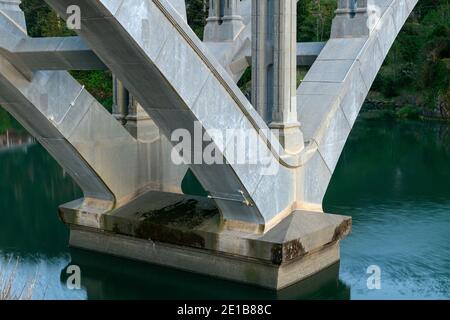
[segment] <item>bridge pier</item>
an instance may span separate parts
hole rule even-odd
[[[339,241],[349,233],[351,228],[351,218],[308,211],[296,211],[266,234],[256,234],[243,231],[230,230],[221,221],[221,216],[213,201],[205,198],[184,196],[168,193],[148,193],[132,201],[128,206],[100,215],[79,210],[80,200],[60,206],[60,218],[71,227],[70,242],[71,246],[193,272],[275,290],[283,289],[339,262]]]

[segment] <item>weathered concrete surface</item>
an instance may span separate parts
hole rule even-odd
[[[339,241],[349,233],[351,228],[351,218],[297,210],[264,235],[251,234],[228,229],[220,223],[220,215],[213,202],[207,199],[172,194],[148,193],[131,202],[128,206],[106,214],[85,213],[80,208],[80,200],[69,203],[60,208],[60,215],[63,221],[71,226],[71,245],[75,246],[177,268],[222,277],[228,279],[275,289],[280,289],[297,282],[339,261]]]
[[[73,247],[80,248],[149,263],[224,279],[275,290],[279,290],[295,284],[338,262],[339,258],[339,250],[338,243],[331,244],[322,249],[292,263],[280,266],[267,263],[256,262],[252,259],[245,259],[217,253],[204,251],[199,249],[174,246],[111,233],[96,232],[88,229],[71,227],[70,242]]]
[[[323,198],[344,146],[362,105],[375,78],[397,35],[417,2],[417,0],[373,0],[368,3],[377,6],[379,16],[372,16],[372,28],[367,36],[361,37],[357,31],[354,37],[346,32],[346,38],[334,38],[329,40],[305,77],[297,92],[298,112],[307,145],[317,145],[317,150],[306,164],[298,170],[297,181],[297,197],[300,207],[321,211]],[[366,24],[366,20],[360,23]]]

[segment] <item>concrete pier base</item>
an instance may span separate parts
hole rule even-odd
[[[150,192],[133,201],[128,207],[118,209],[106,214],[90,213],[79,209],[80,199],[60,207],[60,215],[63,221],[69,225],[71,230],[70,241],[71,246],[202,274],[276,290],[285,288],[309,277],[339,262],[339,241],[351,231],[351,219],[347,217],[306,211],[295,211],[275,227],[265,234],[257,234],[227,229],[214,205],[207,199],[154,192]]]

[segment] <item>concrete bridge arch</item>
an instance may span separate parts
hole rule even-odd
[[[221,218],[208,220],[208,228],[214,223],[213,231],[192,226],[195,236],[189,236],[189,246],[235,255],[259,259],[272,264],[270,268],[257,271],[273,273],[267,280],[244,278],[239,280],[277,288],[292,282],[290,273],[283,274],[280,268],[292,260],[320,250],[320,257],[329,263],[338,260],[338,241],[350,231],[349,218],[322,214],[322,201],[344,145],[372,83],[398,33],[418,0],[339,0],[330,40],[318,48],[314,62],[299,88],[284,91],[265,80],[276,79],[286,88],[292,89],[292,68],[299,59],[292,33],[289,39],[275,38],[284,43],[279,51],[261,42],[255,47],[258,35],[252,29],[251,1],[230,1],[223,13],[211,7],[205,42],[200,41],[186,23],[184,0],[45,0],[64,18],[68,5],[78,5],[82,11],[80,37],[36,40],[28,38],[18,1],[0,1],[0,103],[25,126],[75,179],[83,189],[85,198],[62,207],[65,222],[73,225],[113,232],[124,218],[160,204],[163,192],[169,199],[170,207],[177,209],[178,204],[190,200],[178,194],[185,167],[175,168],[169,164],[171,131],[181,128],[195,134],[194,123],[200,123],[202,131],[221,130],[243,130],[248,136],[255,135],[267,153],[268,164],[277,166],[276,174],[261,175],[267,164],[192,164],[188,165],[209,195],[209,199],[196,199],[200,212],[220,211]],[[144,141],[134,137],[64,70],[89,68],[110,69],[136,99],[162,133]],[[250,63],[259,78],[260,91],[274,90],[281,111],[273,114],[277,121],[269,121],[261,111],[250,103],[235,84]],[[221,141],[211,137],[224,160],[230,159],[238,143],[234,140]],[[286,136],[275,136],[273,122],[282,130],[295,128],[295,147],[288,143]],[[75,242],[90,249],[98,239],[81,230]],[[155,230],[137,228],[132,235],[149,239]],[[263,72],[267,66],[275,66],[277,77],[272,78]],[[86,66],[69,57],[74,52],[85,57]],[[255,151],[245,148],[247,159],[258,157]],[[273,5],[277,0],[262,0],[257,4]],[[279,19],[276,26],[288,26],[287,19]],[[286,46],[290,55],[280,59]],[[131,232],[124,225],[119,234]],[[132,256],[122,248],[119,255]],[[175,265],[170,254],[166,264]],[[287,10],[284,16],[291,17],[294,12]],[[226,278],[237,277],[230,271]]]

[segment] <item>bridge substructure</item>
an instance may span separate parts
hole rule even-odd
[[[365,98],[386,55],[418,0],[339,0],[330,40],[324,43],[296,43],[296,0],[210,1],[204,41],[199,40],[187,23],[186,8],[183,0],[45,0],[62,17],[68,19],[67,8],[73,4],[80,8],[81,29],[76,30],[79,37],[34,39],[27,36],[24,16],[18,0],[0,1],[0,103],[39,141],[82,188],[85,197],[60,206],[60,218],[71,227],[70,243],[74,246],[274,289],[281,289],[339,262],[339,242],[351,231],[351,218],[323,213],[322,202],[339,157]],[[109,69],[114,76],[114,114],[109,113],[66,71]],[[200,147],[181,151],[172,136],[181,129],[192,137],[201,136]],[[204,196],[183,195],[182,184],[189,169],[196,176]],[[252,68],[252,105],[236,85],[247,68]],[[297,89],[296,65],[312,66]],[[213,146],[215,162],[195,161]],[[184,161],[174,164],[174,153]]]

